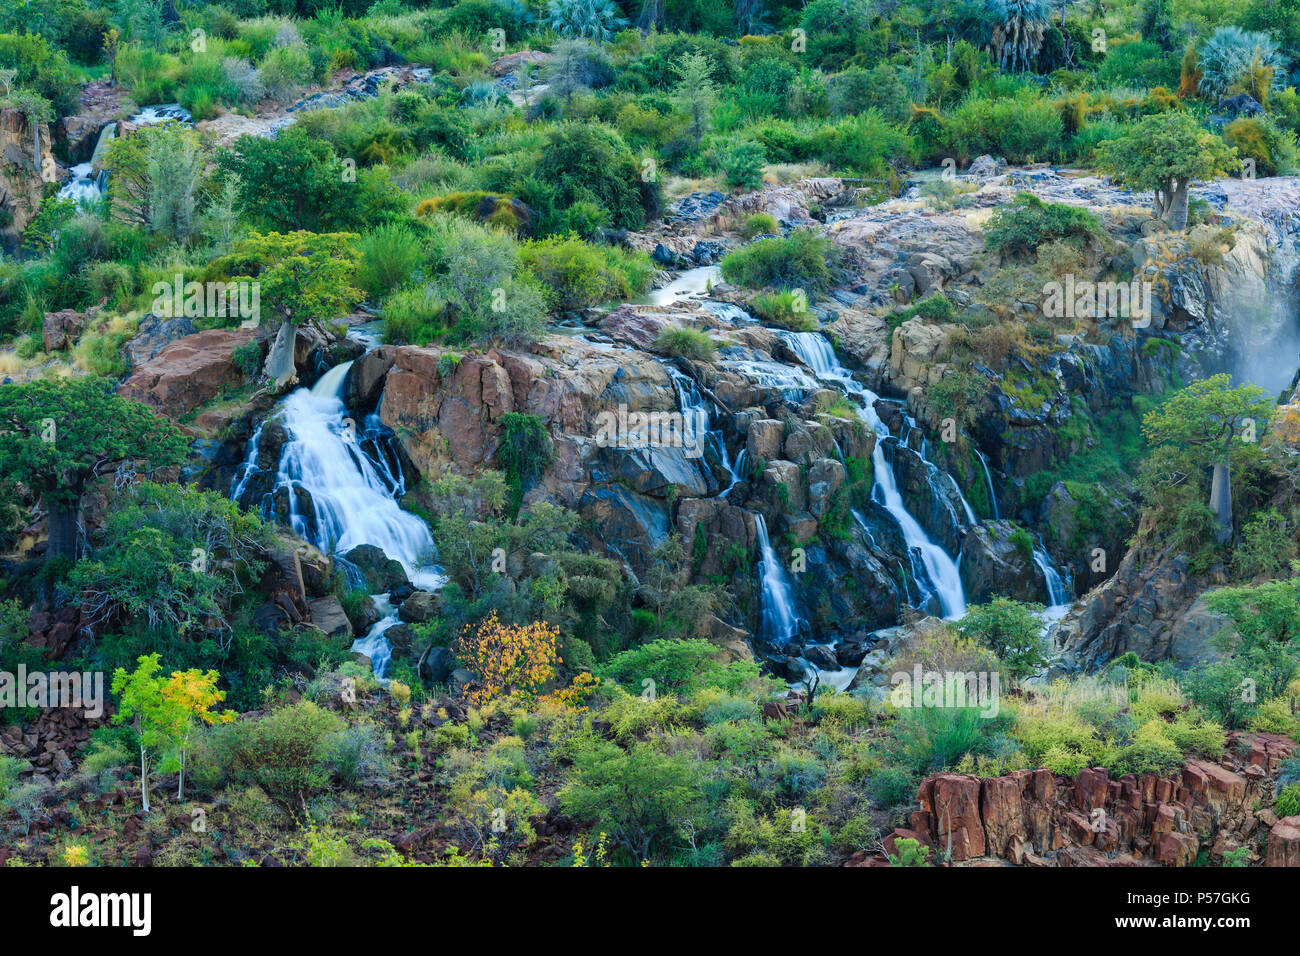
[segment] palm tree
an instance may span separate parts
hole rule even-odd
[[[1011,72],[1027,71],[1041,48],[1044,32],[1049,23],[1050,11],[1049,0],[987,0],[986,10],[993,22],[992,47],[1002,68]]]

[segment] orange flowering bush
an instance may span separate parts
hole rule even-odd
[[[557,665],[561,662],[557,648],[559,628],[542,622],[520,625],[501,624],[495,611],[475,628],[465,627],[455,647],[456,654],[480,679],[482,686],[471,692],[470,698],[477,706],[498,698],[517,695],[531,700],[541,688],[554,679]]]
[[[584,671],[577,674],[568,687],[562,688],[547,696],[547,700],[551,701],[580,713],[587,711],[586,702],[599,684],[601,680],[589,672]]]

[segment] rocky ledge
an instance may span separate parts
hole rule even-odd
[[[1273,866],[1300,866],[1300,815],[1279,819],[1270,808],[1281,762],[1296,755],[1300,747],[1288,738],[1272,734],[1231,732],[1220,761],[1192,760],[1170,775],[1144,774],[1112,778],[1104,768],[1083,769],[1073,779],[1055,776],[1049,769],[1021,770],[1005,776],[982,778],[970,774],[942,773],[922,780],[910,828],[897,828],[884,841],[886,853],[894,854],[899,839],[914,839],[931,848],[931,859],[969,865],[1086,866],[1189,866],[1204,852],[1217,865],[1229,852],[1245,846],[1247,861]],[[885,858],[859,854],[850,865],[884,865]]]

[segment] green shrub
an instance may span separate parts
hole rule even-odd
[[[739,231],[744,238],[751,239],[760,235],[774,235],[778,233],[779,227],[775,218],[766,213],[755,213],[746,217],[739,226]]]
[[[655,349],[668,355],[679,356],[698,361],[711,361],[716,351],[716,345],[707,332],[683,326],[667,326],[660,331],[653,344]]]
[[[1300,814],[1300,784],[1291,784],[1282,787],[1276,798],[1273,810],[1278,817],[1288,817]]]
[[[843,257],[843,251],[829,240],[808,229],[797,229],[788,236],[761,239],[728,253],[719,264],[723,277],[730,283],[756,289],[771,287],[788,290],[802,289],[810,295],[826,291],[832,284]]]
[[[761,187],[764,167],[767,161],[766,152],[762,144],[751,139],[741,138],[727,141],[715,147],[712,154],[714,163],[722,171],[727,185],[735,189],[753,190]]]
[[[235,784],[255,785],[292,818],[301,819],[306,799],[328,787],[331,777],[329,761],[334,742],[334,735],[346,725],[337,715],[321,709],[309,701],[281,708],[255,720],[246,720],[220,727],[220,747]]]
[[[948,153],[963,163],[976,156],[987,153],[1001,156],[1013,163],[1029,163],[1048,159],[1061,141],[1064,131],[1064,123],[1059,112],[1052,103],[1033,94],[1027,94],[1005,99],[990,99],[980,94],[973,93],[966,96],[942,124]]]
[[[957,625],[958,633],[988,647],[1007,668],[1013,677],[1024,677],[1036,672],[1046,664],[1046,657],[1043,646],[1043,626],[1037,614],[1043,610],[1041,605],[1018,602],[1004,597],[994,597],[990,603],[971,607]]]
[[[786,291],[771,293],[758,293],[751,302],[751,309],[760,319],[793,331],[814,331],[818,326],[817,318],[807,309],[807,297],[802,291]]]
[[[990,220],[985,236],[985,246],[990,250],[1007,256],[1030,256],[1041,246],[1052,241],[1068,241],[1083,249],[1096,249],[1102,244],[1104,234],[1096,215],[1084,208],[1056,203],[1045,203],[1034,194],[1020,193],[1007,205],[999,209]]]
[[[382,312],[384,320],[384,337],[386,342],[396,344],[428,345],[437,342],[448,334],[449,326],[446,304],[429,286],[420,286],[401,289],[389,296],[384,302]]]
[[[654,274],[653,264],[645,253],[608,246],[595,246],[571,235],[563,237],[552,237],[522,244],[519,251],[522,264],[549,290],[549,298],[554,308],[560,311],[572,311],[598,304],[626,299],[647,291]]]
[[[357,273],[356,283],[372,301],[377,301],[388,293],[410,281],[420,267],[423,256],[423,245],[413,229],[399,222],[379,226],[362,235],[357,245],[362,257]]]

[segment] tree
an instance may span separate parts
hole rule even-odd
[[[104,380],[89,377],[62,381],[42,380],[0,387],[0,472],[8,481],[20,483],[38,492],[48,514],[49,536],[47,559],[76,560],[81,499],[90,481],[110,473],[125,461],[144,460],[152,469],[181,463],[188,444],[177,427],[138,401],[115,394]]]
[[[110,173],[109,196],[114,216],[125,222],[165,232],[180,240],[188,236],[192,228],[196,193],[203,163],[196,134],[176,123],[168,123],[143,127],[129,136],[120,136],[112,140],[106,152],[104,164]]]
[[[196,136],[186,131],[165,142],[156,140],[149,149],[147,163],[149,219],[149,227],[157,232],[162,232],[179,241],[188,238],[195,228],[196,195],[204,163]]]
[[[1007,668],[1013,677],[1020,678],[1033,674],[1047,664],[1043,648],[1043,625],[1037,614],[1043,610],[1042,605],[1020,602],[1002,597],[996,597],[988,604],[972,606],[956,625],[961,637],[973,639],[990,649]]]
[[[1174,446],[1194,466],[1213,468],[1209,505],[1216,522],[1215,538],[1221,545],[1230,540],[1233,533],[1231,490],[1231,466],[1242,441],[1250,443],[1272,416],[1273,405],[1261,388],[1252,384],[1231,388],[1228,374],[1218,374],[1176,392],[1159,408],[1148,413],[1143,420],[1143,430],[1149,442]]]
[[[137,660],[138,667],[130,674],[123,668],[116,668],[112,679],[111,691],[120,697],[117,712],[111,720],[115,725],[131,722],[136,733],[140,749],[142,806],[145,813],[150,812],[149,799],[149,782],[152,755],[168,742],[166,708],[163,696],[164,681],[158,674],[160,669],[159,654],[141,655]]]
[[[549,91],[562,98],[567,105],[575,94],[587,90],[591,84],[593,72],[593,60],[591,47],[587,41],[579,39],[567,39],[556,42],[552,50],[552,57],[543,68],[543,77],[548,86]]]
[[[270,540],[270,530],[256,513],[246,512],[225,495],[174,484],[160,485],[143,481],[113,500],[94,560],[81,560],[68,576],[67,586],[91,621],[108,624],[129,619],[137,630],[162,631],[167,638],[213,635],[224,652],[233,630],[227,616],[231,597],[242,590],[241,575],[256,580],[263,566],[259,559]]]
[[[684,55],[676,66],[677,79],[676,96],[679,106],[689,118],[687,129],[697,151],[701,146],[702,140],[708,130],[713,109],[716,102],[716,89],[711,78],[711,67],[707,57],[699,53],[689,53]]]
[[[466,627],[455,648],[456,655],[480,678],[483,687],[472,692],[471,697],[476,704],[516,695],[530,699],[556,676],[556,667],[561,661],[557,650],[558,628],[539,621],[520,626],[501,624],[495,611],[475,628]]]
[[[1171,229],[1182,230],[1187,226],[1189,190],[1192,183],[1228,173],[1236,157],[1236,151],[1224,143],[1221,138],[1202,128],[1191,115],[1181,112],[1148,115],[1135,124],[1120,138],[1101,143],[1098,150],[1100,168],[1111,173],[1124,185],[1141,190],[1154,190],[1153,214]]]
[[[238,175],[241,205],[245,214],[279,231],[306,230],[322,231],[350,226],[357,221],[356,175],[335,154],[329,144],[292,127],[275,138],[241,137],[232,148],[219,154],[218,163],[223,170]]]
[[[1049,23],[1050,7],[1047,0],[987,0],[987,12],[994,22],[992,44],[1000,65],[1012,72],[1027,71],[1042,45],[1044,32]]]
[[[560,34],[570,37],[588,37],[600,42],[611,39],[618,30],[628,25],[628,21],[619,14],[619,9],[612,0],[548,0],[548,18],[550,27]]]
[[[213,713],[212,709],[225,699],[225,692],[215,688],[220,675],[214,670],[204,672],[194,669],[173,672],[160,689],[161,708],[159,716],[165,722],[165,731],[178,750],[180,764],[177,796],[178,800],[184,800],[184,786],[186,759],[200,727],[220,723],[230,723],[236,719],[232,712]]]
[[[298,231],[290,233],[256,234],[239,242],[227,262],[232,269],[247,268],[250,274],[234,278],[259,282],[260,298],[281,321],[294,326],[336,318],[343,315],[363,298],[363,293],[353,285],[361,256],[356,244],[358,237],[355,233],[318,233]]]

